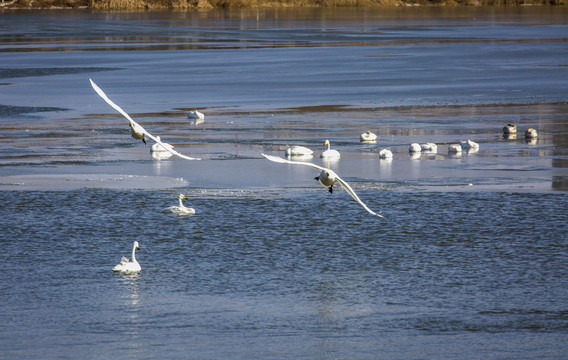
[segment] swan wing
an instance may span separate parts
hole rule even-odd
[[[350,196],[354,199],[362,206],[371,214],[380,217],[384,217],[381,215],[376,213],[367,207],[365,203],[362,202],[355,192],[350,186],[350,185],[338,176],[336,174],[336,181],[338,181],[344,189],[348,192]]]
[[[271,161],[279,163],[284,163],[298,165],[302,165],[311,167],[318,170],[330,171],[330,169],[325,168],[312,163],[307,162],[295,161],[288,160],[275,156],[268,155],[264,154],[261,155],[265,157],[265,158]]]
[[[284,159],[279,157],[263,154],[262,155],[266,158],[271,161],[279,163],[286,163],[291,164],[308,166],[319,170],[330,171],[332,170],[310,163],[306,162],[292,161]],[[336,179],[347,192],[361,205],[370,213],[376,216],[383,217],[383,216],[374,212],[365,205],[360,199],[351,187],[342,179],[336,175]]]
[[[180,153],[175,150],[169,148],[156,137],[151,134],[147,131],[139,124],[132,119],[122,108],[109,99],[102,89],[95,84],[92,79],[89,79],[92,86],[99,96],[104,100],[112,107],[120,113],[130,121],[140,128],[141,131],[148,137],[163,147],[169,152],[179,157],[189,160],[200,160],[200,158],[194,158],[184,155]]]

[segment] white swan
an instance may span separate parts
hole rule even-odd
[[[285,155],[289,157],[312,157],[314,152],[310,149],[306,147],[302,146],[293,146],[286,149]]]
[[[409,148],[409,152],[421,152],[422,148],[419,143],[412,143]]]
[[[423,143],[425,144],[421,144],[421,150],[426,152],[435,153],[437,152],[437,145],[434,143]]]
[[[135,254],[136,249],[140,249],[138,241],[134,241],[133,245],[132,254],[132,261],[130,262],[128,258],[124,257],[122,257],[121,262],[114,267],[113,271],[117,272],[132,273],[137,272],[141,270],[141,268],[140,264],[136,261]]]
[[[377,135],[371,132],[372,131],[368,131],[360,135],[360,141],[363,142],[375,142],[377,139]]]
[[[187,117],[191,119],[204,120],[204,114],[197,110],[193,111],[188,112]]]
[[[538,134],[536,130],[533,128],[529,128],[525,133],[525,138],[537,138]]]
[[[157,143],[151,146],[150,152],[153,159],[158,160],[162,160],[170,158],[173,154],[165,148],[173,149],[173,145],[168,144],[163,142],[163,146]],[[155,137],[160,140],[159,136]]]
[[[463,148],[468,149],[479,149],[479,144],[471,140],[467,139],[460,142],[460,146]]]
[[[186,207],[183,205],[182,199],[187,199],[184,194],[180,194],[178,198],[178,206],[172,206],[168,207],[169,210],[174,213],[180,215],[191,215],[196,214],[195,209]]]
[[[145,133],[143,128],[138,124],[132,121],[130,121],[129,125],[131,133],[132,138],[142,140],[144,144],[146,144],[145,137]]]
[[[155,143],[155,144],[151,146],[151,152],[166,152],[169,154],[171,154],[169,150],[172,150],[174,146],[170,144],[163,142],[159,143]],[[160,137],[158,136],[155,137],[160,141],[161,141]]]
[[[336,150],[334,149],[330,149],[330,144],[329,140],[325,140],[324,145],[328,146],[327,147],[327,150],[323,151],[320,157],[323,158],[338,158],[340,157],[340,153]]]
[[[164,146],[160,139],[155,137],[147,131],[140,125],[133,120],[126,112],[111,100],[105,94],[90,78],[90,82],[93,88],[101,98],[107,102],[107,103],[130,121],[131,136],[136,139],[140,139],[146,144],[145,137],[147,137],[153,140],[160,145]],[[201,160],[198,158],[193,158],[182,154],[172,149],[165,149],[174,155],[189,160]]]
[[[262,154],[265,158],[273,162],[308,166],[318,170],[320,170],[320,174],[315,179],[319,181],[323,185],[328,188],[330,193],[334,192],[333,191],[333,185],[337,180],[343,188],[348,192],[350,196],[354,199],[362,206],[371,214],[376,216],[383,217],[383,216],[374,212],[365,205],[350,186],[350,185],[340,178],[335,172],[330,169],[319,166],[312,163],[304,162],[292,161],[277,157],[264,154]]]
[[[448,152],[451,153],[460,153],[462,152],[462,148],[460,144],[450,144],[448,148]]]
[[[379,157],[382,159],[391,159],[393,158],[393,154],[390,150],[386,149],[381,149],[379,153]]]
[[[508,123],[503,129],[503,132],[506,134],[515,134],[517,133],[517,129],[516,125]]]

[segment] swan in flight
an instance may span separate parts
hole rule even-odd
[[[95,84],[92,79],[89,79],[92,86],[99,96],[104,100],[112,107],[120,113],[129,120],[130,124],[131,133],[132,137],[136,139],[140,139],[146,144],[145,137],[149,138],[161,145],[168,151],[174,155],[189,160],[201,160],[198,158],[193,158],[182,154],[172,149],[167,147],[159,138],[155,137],[147,131],[139,124],[134,121],[126,112],[111,100],[107,96],[100,87]]]
[[[323,151],[320,157],[323,158],[338,158],[340,157],[340,153],[336,150],[334,149],[330,149],[330,144],[329,140],[325,140],[324,145],[325,146],[327,146],[327,150]]]
[[[302,146],[291,146],[293,147],[289,147],[284,154],[288,157],[303,157],[307,158],[309,157],[313,157],[313,151],[310,149],[306,147]]]
[[[533,128],[529,128],[525,133],[525,138],[537,138],[538,134],[536,130]]]
[[[185,195],[184,194],[180,194],[178,198],[178,206],[172,206],[168,207],[169,210],[174,213],[180,215],[191,215],[196,214],[195,209],[184,206],[182,201],[183,199],[187,199]]]
[[[375,142],[377,139],[377,135],[371,132],[372,131],[368,131],[360,135],[360,141],[363,142]]]
[[[141,268],[140,264],[136,261],[135,254],[136,249],[140,249],[138,241],[134,241],[133,245],[132,254],[132,261],[130,262],[128,258],[124,257],[122,257],[121,262],[114,267],[112,271],[119,272],[130,273],[134,273],[139,271],[142,269]]]
[[[349,194],[353,198],[371,214],[380,217],[384,217],[381,215],[376,213],[367,207],[360,199],[354,191],[349,184],[339,177],[335,172],[330,169],[319,166],[312,163],[287,160],[279,157],[263,154],[262,154],[265,158],[273,162],[308,166],[318,170],[320,170],[320,174],[315,179],[319,181],[323,185],[328,188],[330,193],[334,192],[333,191],[333,186],[336,181],[340,183],[340,184]]]

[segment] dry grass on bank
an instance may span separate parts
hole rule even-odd
[[[350,7],[365,8],[388,7],[412,5],[429,6],[514,6],[537,5],[568,5],[568,0],[1,0],[0,7],[5,8],[81,8],[104,9],[159,10],[201,10],[221,8],[229,9],[267,7]]]

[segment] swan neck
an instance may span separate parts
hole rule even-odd
[[[327,142],[327,149],[329,152],[330,148],[330,144],[331,143]]]
[[[136,263],[135,253],[136,247],[134,244],[132,251],[132,262],[135,263]]]
[[[182,202],[182,197],[179,197],[178,201],[179,199],[179,207],[181,208],[185,207],[184,206]]]

